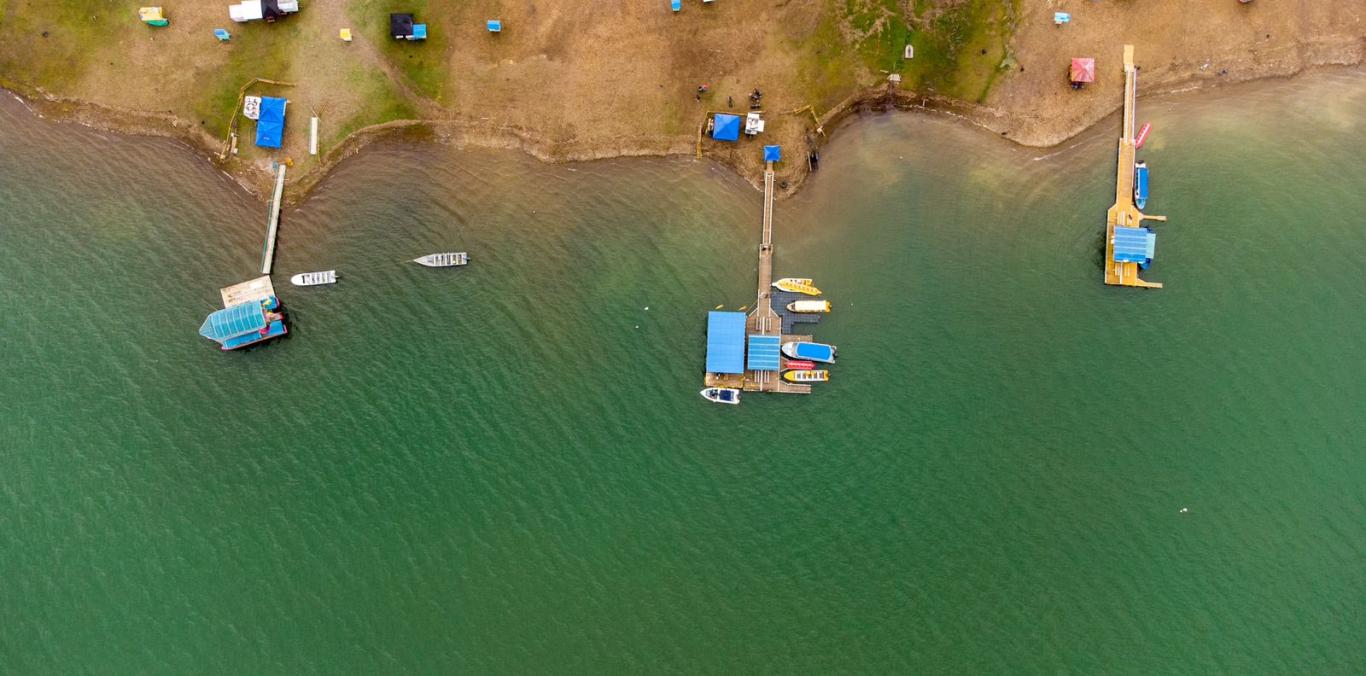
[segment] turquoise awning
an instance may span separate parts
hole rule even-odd
[[[259,331],[267,325],[265,314],[260,302],[254,301],[211,313],[200,327],[200,335],[221,343],[240,336]]]

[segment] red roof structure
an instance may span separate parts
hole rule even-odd
[[[1078,83],[1090,83],[1095,81],[1095,62],[1094,58],[1072,58],[1069,74],[1071,82]]]

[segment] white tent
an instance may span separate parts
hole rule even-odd
[[[262,3],[258,0],[245,0],[242,2],[228,7],[231,20],[238,22],[244,22],[252,20],[258,20],[263,18]]]

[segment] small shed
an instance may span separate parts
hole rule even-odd
[[[1155,254],[1155,244],[1156,234],[1147,228],[1141,227],[1114,227],[1113,261],[1123,263],[1137,263],[1143,269],[1147,269],[1151,263]]]
[[[712,136],[715,140],[735,142],[738,141],[741,130],[741,118],[736,115],[717,113],[714,117],[714,123],[712,132]]]
[[[708,313],[707,338],[706,371],[710,373],[739,374],[744,372],[745,333],[746,315],[741,312],[712,311]]]
[[[777,162],[781,160],[781,150],[779,145],[765,145],[763,150],[764,154],[763,157],[765,162]]]
[[[256,144],[261,147],[279,149],[282,145],[282,141],[286,111],[288,101],[284,98],[268,97],[262,97],[256,131]]]
[[[1069,70],[1069,78],[1072,84],[1076,87],[1086,83],[1094,82],[1095,78],[1095,62],[1094,58],[1072,58]]]

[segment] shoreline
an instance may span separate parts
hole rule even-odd
[[[569,163],[628,157],[662,157],[694,155],[694,139],[671,137],[640,138],[610,147],[569,148],[573,141],[553,141],[538,135],[535,131],[508,127],[486,128],[461,120],[395,120],[358,129],[321,155],[318,163],[289,182],[285,206],[295,206],[304,201],[338,164],[376,142],[399,139],[434,142],[485,149],[521,151],[545,163]],[[1068,125],[1039,121],[1027,113],[1003,110],[947,97],[895,90],[890,85],[871,87],[855,92],[816,119],[820,135],[813,129],[807,135],[807,148],[792,153],[799,158],[810,150],[819,150],[841,126],[866,114],[895,111],[942,114],[1026,148],[1054,148],[1104,122],[1123,106],[1119,99]],[[255,163],[230,167],[220,156],[221,140],[171,114],[113,108],[93,102],[57,96],[35,87],[29,90],[8,81],[0,87],[40,119],[77,124],[102,131],[121,134],[167,138],[180,141],[259,200],[268,201],[272,175]],[[1288,80],[1319,71],[1360,68],[1362,61],[1359,53],[1287,69],[1274,67],[1237,77],[1191,75],[1141,90],[1139,100],[1274,80]],[[745,162],[704,152],[701,156],[728,168],[758,190],[762,188],[762,162]],[[803,163],[794,163],[794,172],[785,178],[786,185],[777,196],[780,201],[798,194],[812,173]]]

